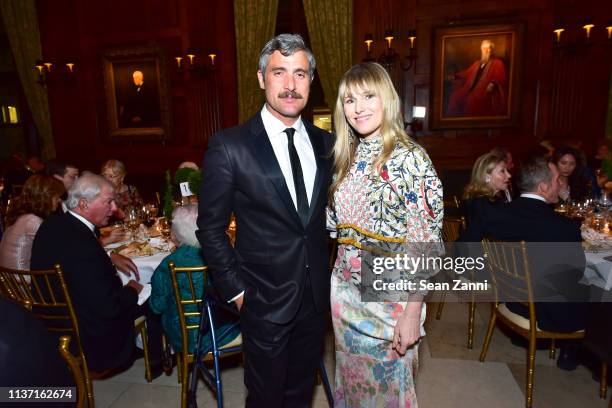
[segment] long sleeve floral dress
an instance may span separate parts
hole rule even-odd
[[[412,242],[440,242],[443,211],[442,185],[429,158],[423,148],[413,142],[407,146],[399,142],[381,172],[372,172],[372,164],[382,150],[382,140],[379,135],[360,140],[352,167],[334,195],[334,207],[328,209],[328,228],[336,231],[339,246],[331,280],[331,303],[336,345],[336,378],[335,407],[417,407],[414,382],[418,364],[418,343],[412,346],[402,358],[391,348],[395,324],[406,306],[406,302],[364,302],[360,291],[362,258],[370,246]],[[423,303],[421,314],[421,335],[424,335],[425,304]]]

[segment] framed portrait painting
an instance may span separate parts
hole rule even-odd
[[[155,47],[142,47],[140,48],[125,48],[108,50],[104,54],[104,75],[109,137],[114,140],[154,139],[167,140],[170,135],[170,117],[168,104],[167,77],[159,49]]]
[[[518,117],[522,47],[523,27],[522,22],[508,24],[493,24],[462,26],[448,26],[435,29],[434,38],[431,113],[431,129],[487,128],[513,126],[517,124]]]

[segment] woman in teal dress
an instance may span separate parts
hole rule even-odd
[[[160,314],[164,331],[170,343],[175,351],[182,351],[182,336],[177,307],[174,295],[171,274],[167,263],[172,262],[178,267],[189,267],[206,265],[201,254],[200,244],[195,235],[196,221],[198,213],[197,205],[187,205],[176,208],[173,213],[172,232],[171,238],[177,245],[176,250],[165,258],[155,270],[151,280],[152,290],[149,302],[151,310],[155,313]],[[228,313],[215,313],[215,325],[217,333],[223,332],[238,319]],[[179,274],[178,283],[181,295],[187,297],[191,296],[188,279],[184,274]],[[203,293],[204,287],[204,273],[200,272],[191,274],[196,293]],[[239,328],[236,324],[227,335],[219,343],[219,347],[227,344],[239,335]],[[196,344],[197,330],[189,330],[189,353],[193,353]],[[204,350],[210,348],[210,336],[203,337],[202,346]],[[187,317],[186,324],[199,324],[198,319],[191,317]],[[185,311],[195,311],[195,305],[188,305]],[[208,285],[212,284],[209,280]]]
[[[330,189],[330,206],[328,210],[328,228],[335,233],[338,241],[338,252],[331,279],[331,305],[336,347],[336,374],[335,407],[393,407],[416,408],[415,378],[417,369],[419,339],[424,335],[425,306],[422,291],[406,291],[401,299],[378,292],[376,298],[367,299],[364,295],[370,289],[366,265],[377,250],[409,251],[421,247],[439,247],[443,212],[442,185],[425,150],[409,138],[403,128],[400,100],[385,69],[377,63],[364,63],[352,67],[344,76],[340,84],[334,116],[336,139],[334,150],[334,181]],[[381,278],[396,278],[397,270],[388,270]],[[416,281],[421,274],[400,277]]]

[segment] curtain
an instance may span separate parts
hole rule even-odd
[[[263,46],[274,34],[276,23],[278,0],[234,0],[234,16],[236,40],[237,58],[238,92],[239,116],[240,122],[243,122],[260,110],[264,100],[263,93],[259,87],[256,75],[260,51]]]
[[[52,133],[51,118],[46,88],[37,83],[38,74],[34,66],[36,60],[42,59],[41,45],[35,0],[0,0],[0,11],[13,55],[16,67],[34,123],[42,141],[41,155],[43,159],[47,160],[55,157],[55,147]]]
[[[352,66],[352,50],[353,46],[352,35],[353,0],[303,0],[311,46],[317,62],[317,70],[322,86],[326,103],[333,113],[336,100],[339,81],[346,70]]]

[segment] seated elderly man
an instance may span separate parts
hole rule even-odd
[[[536,315],[539,329],[561,332],[571,332],[584,329],[586,320],[586,304],[581,302],[585,297],[585,287],[577,283],[583,275],[585,258],[581,245],[580,223],[555,213],[551,205],[558,201],[559,181],[559,172],[556,165],[545,158],[535,156],[522,163],[518,185],[521,192],[520,197],[506,205],[487,209],[478,222],[471,223],[460,239],[465,242],[477,242],[486,236],[506,241],[526,241],[536,301]],[[570,370],[576,367],[576,346],[569,344],[563,344],[557,365],[561,368]],[[521,303],[507,303],[508,309],[525,317],[529,317],[527,308]]]
[[[58,263],[62,266],[75,309],[79,324],[81,340],[89,367],[93,371],[124,367],[130,364],[134,356],[134,319],[144,314],[147,319],[153,376],[161,375],[161,325],[156,316],[150,313],[146,304],[141,307],[137,305],[138,295],[143,286],[131,279],[126,286],[122,285],[113,263],[97,239],[97,228],[106,225],[116,206],[113,186],[101,176],[86,172],[73,183],[67,198],[68,212],[47,218],[39,228],[33,243],[31,262],[31,269],[47,269]]]

